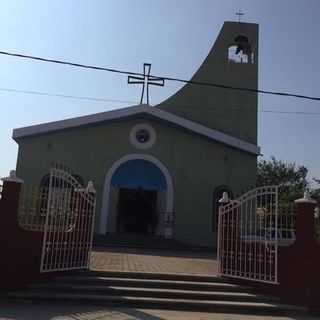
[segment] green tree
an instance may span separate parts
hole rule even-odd
[[[275,157],[271,157],[271,160],[267,160],[263,159],[258,161],[257,180],[257,186],[274,185],[280,185],[279,194],[279,201],[284,204],[284,203],[288,204],[293,202],[295,200],[302,197],[305,190],[308,188],[309,184],[307,180],[308,169],[304,166],[298,166],[294,163],[289,163],[281,160],[277,160]]]
[[[315,181],[316,187],[311,191],[311,195],[316,201],[317,199],[317,201],[320,206],[320,179],[313,178],[314,183]]]
[[[318,204],[318,208],[320,208],[320,179],[313,178],[314,183],[315,181],[316,187],[312,190],[311,195],[316,201],[317,199]],[[320,217],[318,216],[317,215],[316,226],[316,235],[318,240],[320,241]]]

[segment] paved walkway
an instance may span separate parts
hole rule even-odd
[[[146,272],[169,273],[178,273],[197,274],[216,275],[218,266],[215,254],[209,253],[170,252],[161,250],[154,251],[138,249],[107,249],[99,250],[95,249],[92,255],[91,269],[96,270],[128,271],[133,272]]]
[[[41,304],[39,305],[23,303],[0,303],[0,320],[294,320],[315,320],[320,318],[318,317],[278,317],[256,316],[242,315],[189,312],[158,310],[136,309],[113,309],[100,307],[63,305],[65,306],[57,305]]]

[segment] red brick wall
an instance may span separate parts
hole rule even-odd
[[[296,224],[296,240],[294,244],[288,247],[281,248],[279,254],[279,276],[280,280],[279,293],[282,298],[292,302],[301,303],[315,307],[320,308],[320,246],[316,240],[315,227],[315,221],[314,214],[315,204],[310,202],[302,202],[296,204],[298,214]]]
[[[2,195],[0,202],[0,275],[0,289],[6,288],[19,287],[27,283],[35,281],[40,278],[40,264],[42,245],[42,240],[43,234],[39,232],[28,232],[19,227],[17,218],[18,212],[21,183],[9,181],[4,181]]]
[[[316,204],[311,202],[306,201],[296,203],[297,212],[296,231],[296,241],[291,246],[285,247],[279,247],[278,256],[278,272],[279,284],[275,285],[243,280],[238,280],[235,282],[248,285],[255,288],[257,292],[279,296],[282,302],[308,306],[313,309],[320,310],[320,246],[316,238],[315,229],[315,224],[314,211]]]

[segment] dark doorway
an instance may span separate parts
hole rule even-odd
[[[124,233],[139,234],[154,234],[157,223],[157,214],[156,210],[157,196],[157,191],[144,190],[143,188],[133,189],[121,188],[119,191],[118,213],[117,226],[118,232]]]

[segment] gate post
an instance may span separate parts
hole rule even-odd
[[[315,213],[316,201],[311,199],[307,191],[303,198],[295,201],[295,205],[297,210],[296,227],[296,240],[294,244],[288,247],[280,248],[280,255],[279,267],[280,277],[280,293],[283,298],[288,301],[308,305],[320,309],[320,280],[319,276],[320,264],[320,246],[316,239],[315,220]]]
[[[6,232],[6,225],[14,221],[16,224],[17,218],[19,205],[19,201],[20,193],[23,182],[23,180],[16,177],[16,172],[12,170],[10,173],[9,177],[4,178],[0,179],[3,181],[2,196],[0,202],[1,226],[4,229],[0,233],[2,237]]]
[[[296,204],[298,214],[296,222],[296,239],[297,245],[303,246],[305,248],[313,244],[315,237],[314,227],[315,229],[315,208],[317,203],[314,199],[313,201],[307,191],[302,199],[295,200],[295,206]]]
[[[224,250],[224,245],[223,240],[224,240],[222,236],[225,232],[223,228],[227,227],[225,225],[225,221],[221,220],[223,219],[222,214],[222,207],[230,202],[230,200],[227,192],[223,192],[222,198],[218,200],[219,205],[218,206],[218,226],[217,243],[217,247],[218,267],[218,271],[220,275],[222,274],[224,261],[222,261],[223,257],[222,256],[222,250]]]
[[[19,201],[21,189],[23,182],[24,181],[16,177],[15,171],[11,171],[9,177],[2,178],[3,183],[0,204],[0,216],[1,220],[0,225],[0,252],[1,256],[0,271],[0,288],[5,288],[12,285],[17,277],[16,270],[18,269],[20,256],[18,250],[16,250],[16,245],[19,240],[17,236],[18,234],[18,219]]]
[[[3,190],[2,195],[6,194],[6,198],[13,198],[9,195],[11,194],[11,195],[13,194],[9,191],[18,191],[18,195],[19,194],[21,186],[22,185],[24,181],[21,179],[16,177],[16,172],[13,170],[11,170],[9,176],[1,179],[3,182]]]

